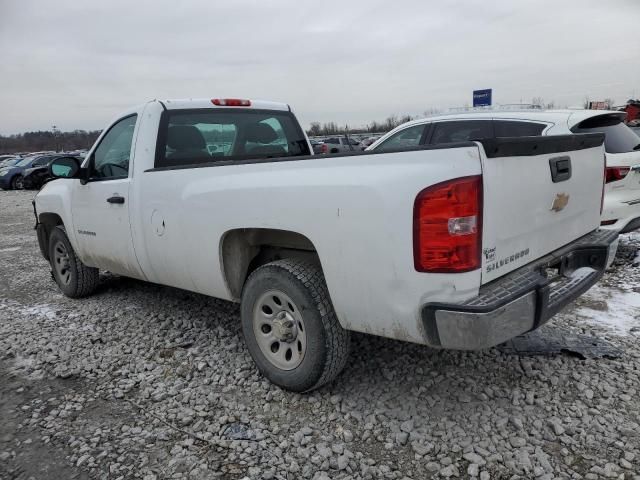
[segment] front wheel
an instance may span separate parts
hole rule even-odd
[[[244,287],[241,306],[242,328],[249,352],[262,374],[272,382],[286,389],[298,392],[309,391],[333,380],[345,367],[349,348],[349,332],[341,327],[336,317],[320,267],[312,263],[289,259],[270,263],[258,268],[251,274]]]
[[[53,277],[63,294],[72,298],[77,298],[90,295],[97,287],[99,279],[99,272],[97,268],[89,267],[85,266],[76,255],[62,226],[56,226],[50,234],[49,243],[49,257],[52,269]]]
[[[17,190],[23,189],[24,186],[23,179],[22,175],[17,175],[12,179],[11,184],[12,189]]]

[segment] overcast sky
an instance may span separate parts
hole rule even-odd
[[[494,88],[494,103],[530,102],[534,96],[565,107],[581,104],[586,96],[598,100],[608,97],[620,103],[640,94],[640,0],[416,0],[316,1],[296,0],[68,1],[0,0],[0,135],[57,126],[63,130],[98,129],[121,110],[151,99],[224,96],[275,100],[289,103],[306,127],[312,121],[332,121],[357,126],[395,114],[418,114],[430,108],[446,109],[471,103],[473,89]]]

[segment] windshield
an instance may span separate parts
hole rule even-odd
[[[17,164],[22,159],[19,157],[15,158],[13,158],[0,162],[1,165],[6,167],[9,166],[13,166]]]
[[[22,167],[29,165],[32,162],[33,158],[34,157],[28,157],[24,159],[23,159],[16,164],[15,166]]]
[[[605,134],[605,151],[608,153],[625,153],[640,149],[640,140],[636,134],[626,125],[621,120],[618,116],[610,115],[601,115],[585,120],[572,130],[575,133],[586,133],[599,132]]]

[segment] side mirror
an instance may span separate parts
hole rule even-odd
[[[81,169],[78,160],[73,157],[63,157],[53,160],[49,166],[49,172],[51,177],[56,178],[79,178],[79,174]]]

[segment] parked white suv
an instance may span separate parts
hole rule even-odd
[[[606,180],[601,226],[624,233],[640,227],[640,139],[623,123],[625,112],[593,110],[547,110],[537,109],[519,110],[483,110],[429,117],[402,124],[366,149],[378,151],[394,150],[422,145],[431,145],[460,142],[481,138],[559,135],[574,133],[601,132],[605,134]]]

